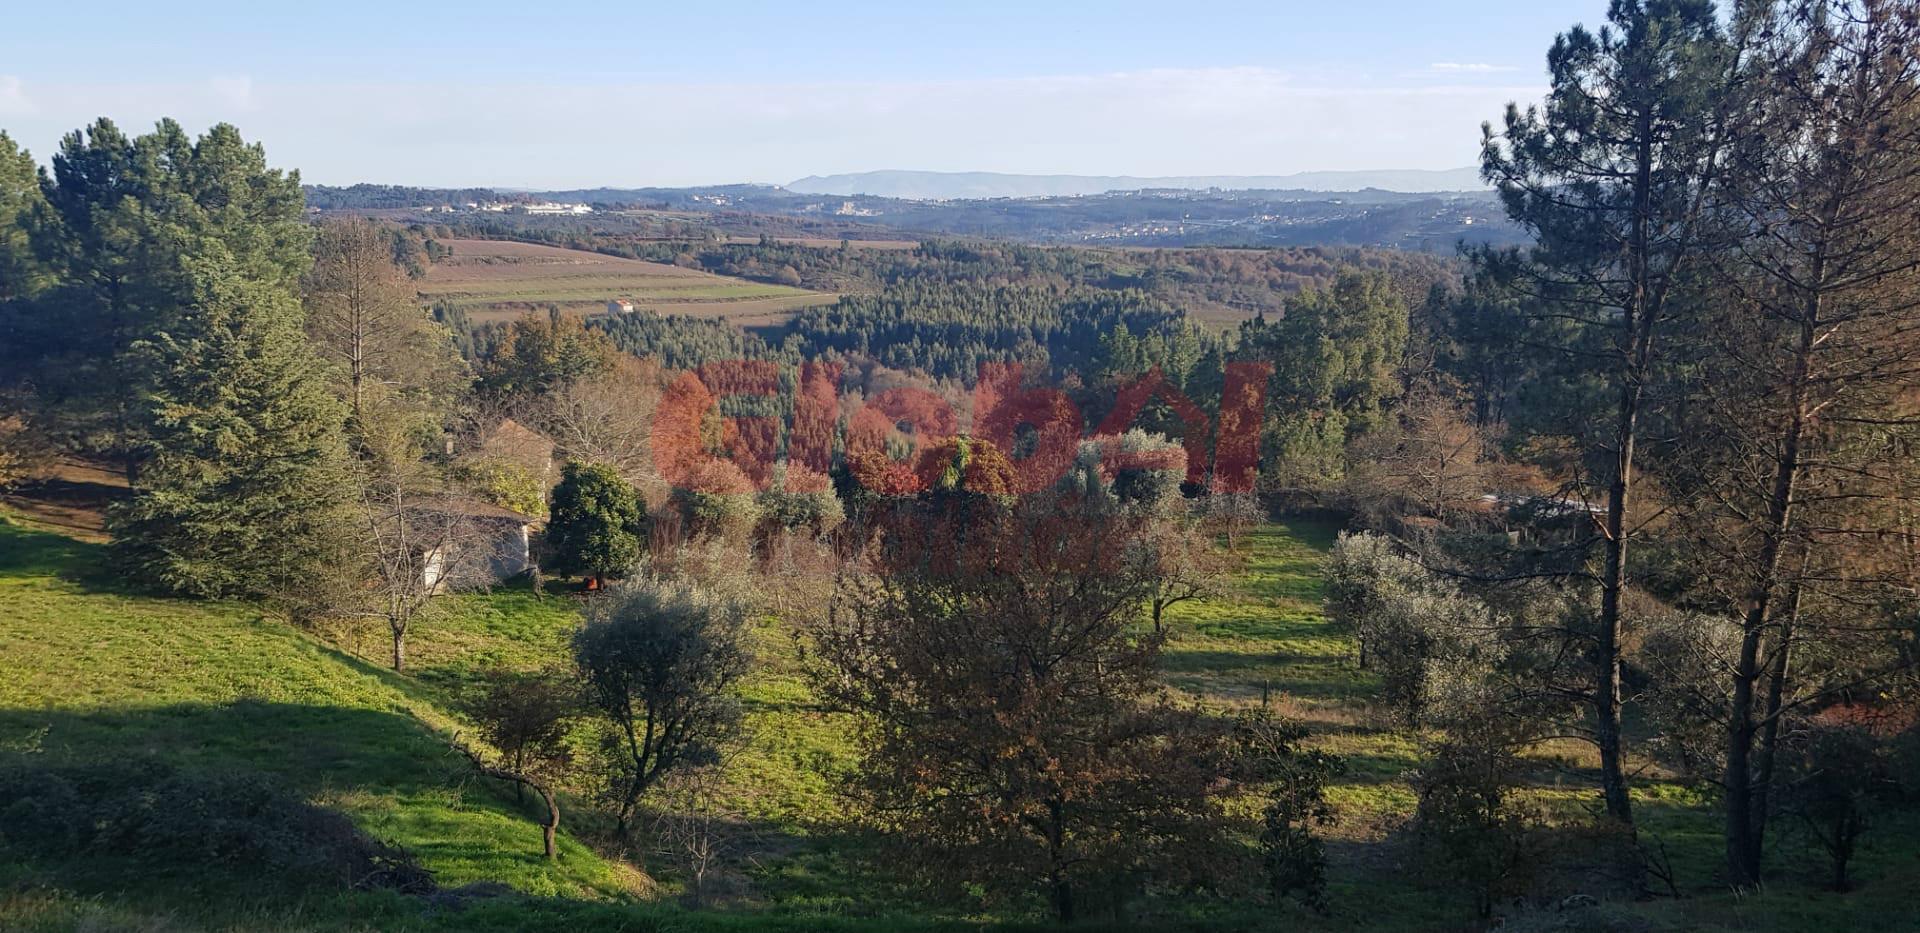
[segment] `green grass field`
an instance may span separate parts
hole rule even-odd
[[[610,299],[625,298],[647,313],[719,318],[757,327],[780,322],[802,307],[835,301],[837,296],[784,286],[722,276],[674,266],[557,247],[507,241],[452,239],[452,256],[433,266],[417,289],[424,300],[459,307],[476,323],[510,320],[532,309],[551,305],[578,316],[603,314]]]
[[[866,867],[829,775],[851,759],[846,722],[811,703],[787,627],[769,618],[756,629],[759,665],[745,689],[752,739],[731,764],[723,798],[752,839],[735,866],[736,891],[715,910],[679,908],[673,870],[604,858],[569,832],[557,864],[540,859],[532,816],[500,788],[474,781],[446,742],[462,725],[457,708],[489,667],[531,668],[559,661],[578,615],[571,600],[512,588],[462,597],[412,640],[413,671],[398,677],[377,664],[384,651],[379,632],[297,630],[243,605],[201,603],[128,594],[100,575],[100,547],[0,522],[0,760],[86,765],[150,759],[188,770],[261,773],[311,801],[346,812],[368,834],[413,851],[444,887],[500,880],[525,895],[452,909],[389,893],[284,894],[233,866],[50,863],[0,844],[0,929],[36,931],[391,930],[973,930],[1001,919],[953,906],[930,912]],[[1350,770],[1330,792],[1341,813],[1331,835],[1334,914],[1323,918],[1292,909],[1173,904],[1137,929],[1477,930],[1461,900],[1420,881],[1397,845],[1395,828],[1413,806],[1405,775],[1423,753],[1420,737],[1380,726],[1365,707],[1372,683],[1352,666],[1352,643],[1320,618],[1317,564],[1335,530],[1320,523],[1265,526],[1241,542],[1246,564],[1236,591],[1175,609],[1176,638],[1165,659],[1170,684],[1188,697],[1223,706],[1268,705],[1310,723],[1316,743],[1349,757]],[[1717,825],[1708,801],[1677,785],[1643,782],[1639,797],[1647,828],[1671,853],[1684,897],[1608,908],[1632,929],[1733,931],[1920,930],[1907,890],[1920,880],[1920,823],[1904,818],[1878,826],[1859,865],[1860,891],[1844,896],[1819,892],[1814,877],[1791,874],[1763,895],[1734,898],[1716,889]],[[1578,768],[1536,789],[1541,803],[1575,809],[1593,796]]]

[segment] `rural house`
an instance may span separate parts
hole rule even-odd
[[[482,436],[473,454],[476,459],[500,461],[521,467],[547,485],[551,486],[556,445],[543,434],[509,417],[502,420]]]
[[[424,540],[430,541],[419,561],[423,583],[436,590],[479,588],[508,580],[532,570],[531,527],[536,519],[477,499],[462,497],[440,499],[412,507],[413,524],[430,529]]]

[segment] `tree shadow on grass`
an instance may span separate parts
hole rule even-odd
[[[620,902],[628,897],[616,876],[602,879],[567,868],[591,856],[576,833],[597,821],[585,809],[569,811],[558,868],[539,853],[538,806],[531,800],[517,802],[511,786],[481,778],[429,728],[401,712],[244,699],[226,704],[188,704],[104,712],[0,708],[0,778],[24,768],[63,775],[87,794],[109,801],[137,795],[152,774],[197,775],[220,779],[256,777],[279,791],[348,813],[370,836],[404,849],[441,875],[443,887],[493,880],[524,892],[551,892],[556,881]],[[262,866],[235,861],[155,860],[97,848],[56,856],[37,850],[32,840],[0,828],[0,876],[32,878],[35,884],[94,896],[128,897],[172,910],[194,903],[231,899],[277,910],[313,893],[289,889]],[[756,863],[776,863],[802,851],[842,854],[844,835],[830,829],[796,840],[768,822],[738,821],[723,830],[758,842],[745,852]],[[871,898],[871,880],[846,875],[823,882],[841,896],[840,911],[858,914],[899,908],[901,901]],[[526,910],[528,917],[570,913],[588,903],[566,897],[513,897],[512,914]],[[614,929],[649,929],[643,915],[628,911]],[[765,908],[755,896],[736,913]],[[0,799],[0,815],[21,802]],[[794,897],[789,876],[778,895]],[[217,815],[222,804],[212,799],[204,805]],[[471,929],[450,921],[447,929]]]
[[[538,824],[510,800],[476,779],[467,763],[428,727],[399,712],[242,699],[228,704],[191,704],[95,712],[30,709],[0,709],[0,774],[27,788],[57,784],[52,796],[77,812],[112,819],[145,794],[155,775],[203,783],[217,791],[176,793],[157,806],[175,822],[245,819],[245,813],[225,803],[216,789],[237,781],[345,813],[369,836],[410,853],[448,885],[491,879],[527,891],[620,893],[619,880],[570,837],[562,837],[562,861],[551,864],[541,855]],[[200,858],[197,850],[148,853],[122,851],[124,833],[62,853],[0,828],[0,866],[88,894],[146,893],[175,904],[190,891],[198,900],[257,887],[259,896],[277,898],[310,892],[253,859]],[[282,830],[276,818],[262,818],[243,832],[270,839]],[[0,799],[0,814],[21,817],[9,807],[43,808],[44,800]]]
[[[0,519],[0,577],[20,577],[53,576],[76,581],[99,582],[106,576],[96,569],[105,557],[105,547],[55,533],[30,529]]]
[[[305,705],[242,699],[226,704],[184,704],[149,708],[83,712],[43,709],[0,709],[0,749],[62,766],[147,760],[186,770],[241,770],[268,776],[289,791],[306,795],[361,786],[405,794],[445,786],[458,767],[434,733],[409,715],[361,708]]]

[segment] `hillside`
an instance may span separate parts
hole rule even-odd
[[[350,817],[364,833],[412,852],[443,888],[499,880],[521,895],[461,903],[374,892],[311,899],[266,884],[245,865],[172,861],[128,875],[96,860],[64,861],[0,853],[0,928],[12,930],[569,930],[976,930],[992,913],[965,920],[914,902],[864,863],[829,777],[847,759],[845,724],[811,704],[787,625],[771,617],[758,627],[758,668],[745,689],[753,736],[720,794],[747,833],[745,847],[729,863],[728,911],[690,914],[672,906],[673,872],[654,880],[564,834],[557,864],[538,858],[536,827],[505,791],[472,779],[445,743],[461,725],[456,702],[490,666],[526,668],[559,660],[576,617],[572,601],[513,588],[458,598],[457,610],[419,634],[416,670],[402,677],[375,667],[379,638],[345,628],[305,633],[241,604],[201,603],[128,594],[100,575],[99,547],[12,524],[0,524],[0,651],[11,673],[0,685],[0,774],[24,765],[122,774],[143,763],[195,773],[252,774]],[[1316,745],[1347,757],[1349,771],[1328,790],[1339,816],[1329,831],[1335,911],[1329,918],[1281,908],[1140,918],[1149,928],[1368,931],[1455,929],[1462,908],[1443,893],[1405,881],[1404,843],[1396,829],[1413,804],[1405,773],[1420,759],[1420,736],[1379,726],[1368,709],[1374,678],[1351,667],[1352,640],[1322,619],[1317,567],[1334,529],[1319,523],[1273,525],[1249,536],[1236,590],[1174,610],[1178,635],[1165,658],[1169,683],[1180,695],[1225,707],[1271,706],[1310,725]],[[1893,904],[1920,873],[1920,858],[1896,826],[1885,826],[1858,868],[1863,890],[1845,897],[1787,884],[1766,895],[1731,901],[1714,886],[1714,816],[1699,797],[1651,779],[1639,790],[1648,830],[1671,856],[1685,900],[1647,903],[1609,929],[1746,931],[1911,930]],[[1585,765],[1542,769],[1535,802],[1550,809],[1577,809],[1591,787]],[[594,827],[576,806],[568,830]]]
[[[151,598],[123,591],[97,573],[102,548],[11,524],[0,524],[0,600],[7,608],[0,643],[9,673],[0,686],[0,748],[39,764],[120,769],[143,762],[196,772],[256,774],[322,805],[340,810],[371,835],[415,853],[444,888],[493,879],[533,893],[598,901],[631,894],[631,875],[566,837],[558,863],[541,860],[530,826],[505,797],[467,780],[446,742],[459,726],[443,705],[449,697],[420,682],[395,676],[242,605]],[[115,891],[135,899],[176,897],[175,888],[221,887],[227,882],[219,865],[149,865],[139,885]],[[9,856],[0,876],[17,881],[64,877],[64,866],[17,861]],[[555,623],[555,613],[522,610],[523,621]]]

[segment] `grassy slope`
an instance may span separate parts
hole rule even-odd
[[[596,900],[626,896],[621,872],[568,837],[558,863],[550,864],[538,855],[536,830],[497,794],[469,781],[441,737],[456,726],[420,684],[367,665],[243,606],[159,599],[116,592],[89,572],[102,556],[99,547],[0,523],[0,652],[7,674],[0,681],[0,745],[11,752],[75,762],[149,756],[189,769],[259,771],[320,802],[343,809],[369,832],[415,851],[445,886],[493,878],[530,892]],[[132,894],[165,894],[180,878],[160,878],[145,891],[137,878]],[[14,864],[3,869],[18,878],[33,868]]]
[[[407,929],[705,929],[922,929],[966,925],[907,917],[911,895],[885,888],[848,861],[840,807],[825,773],[850,759],[845,723],[811,706],[789,634],[769,620],[756,632],[761,664],[745,690],[754,739],[733,765],[728,803],[758,836],[749,894],[731,913],[694,915],[633,903],[627,872],[568,840],[558,867],[535,857],[533,828],[499,793],[468,782],[438,736],[458,726],[450,711],[488,666],[531,667],[558,659],[577,616],[568,602],[511,589],[462,598],[412,641],[413,673],[397,678],[376,665],[384,650],[377,636],[337,633],[313,639],[246,609],[125,595],[86,578],[99,550],[56,536],[0,526],[0,653],[9,675],[0,680],[0,743],[56,756],[159,755],[184,764],[267,770],[323,802],[343,808],[372,833],[416,851],[447,885],[492,878],[553,899],[486,906],[455,916],[425,915],[398,898],[359,894],[262,918],[218,914],[222,928]],[[1168,678],[1177,690],[1216,704],[1269,704],[1314,726],[1318,743],[1347,756],[1353,768],[1331,793],[1342,814],[1333,834],[1336,915],[1319,921],[1288,913],[1228,918],[1229,925],[1346,930],[1463,929],[1461,907],[1408,880],[1391,835],[1413,803],[1403,774],[1419,760],[1419,737],[1373,726],[1363,707],[1372,682],[1351,666],[1352,643],[1320,618],[1317,563],[1334,534],[1328,525],[1297,523],[1262,528],[1241,544],[1248,561],[1239,591],[1174,610],[1180,634],[1167,655]],[[1690,899],[1631,907],[1656,930],[1920,930],[1903,895],[1920,876],[1910,820],[1883,826],[1859,865],[1864,890],[1845,898],[1793,881],[1757,898],[1737,900],[1715,893],[1716,825],[1704,802],[1672,785],[1649,784],[1641,792],[1643,819],[1671,851]],[[183,906],[161,885],[133,889],[129,901],[88,902],[64,892],[5,893],[31,867],[0,864],[0,927],[42,929],[197,929],[149,925],[152,905]],[[1577,772],[1565,788],[1542,788],[1540,797],[1576,801],[1589,795]]]

